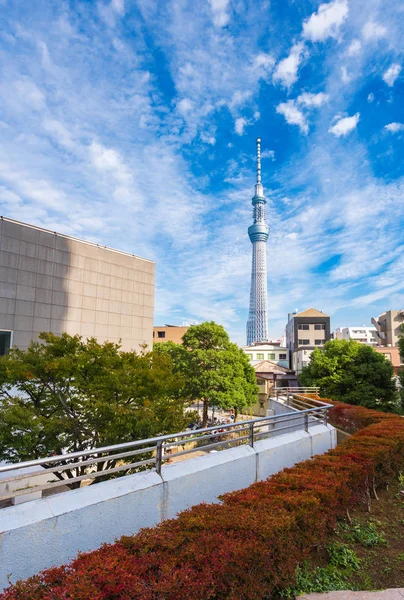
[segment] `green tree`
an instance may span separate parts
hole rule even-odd
[[[206,426],[208,419],[208,406],[217,406],[224,409],[234,408],[236,412],[250,405],[256,401],[258,389],[256,385],[255,373],[244,352],[231,342],[224,328],[212,322],[206,322],[199,325],[191,326],[183,337],[183,345],[173,345],[159,344],[158,352],[168,353],[175,363],[177,370],[184,375],[184,394],[193,400],[201,400],[203,404],[203,412],[202,425]]]
[[[400,367],[398,374],[398,378],[400,389],[399,391],[400,397],[401,412],[404,412],[404,367]],[[401,362],[404,363],[404,324],[401,327],[401,334],[399,338],[398,344]]]
[[[178,392],[184,387],[181,374],[174,373],[172,358],[150,352],[122,352],[118,344],[108,342],[101,344],[92,338],[84,342],[81,337],[64,334],[57,336],[50,333],[41,333],[40,338],[43,343],[33,341],[27,350],[13,349],[9,355],[0,359],[0,460],[14,462],[78,451],[140,439],[182,430],[188,421],[184,413],[185,402]],[[84,474],[86,470],[72,469],[65,472],[67,478]],[[99,462],[98,470],[104,469],[112,463]]]
[[[397,410],[397,397],[395,383],[393,378],[394,372],[391,362],[387,360],[385,356],[376,352],[372,347],[364,345],[352,340],[334,340],[326,343],[323,350],[314,349],[311,355],[309,365],[303,370],[299,378],[301,386],[319,386],[322,396],[349,403],[389,411]]]

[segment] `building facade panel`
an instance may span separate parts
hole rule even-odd
[[[152,345],[152,321],[154,310],[154,263],[132,255],[7,219],[0,218],[0,330],[9,332],[15,346],[26,348],[31,340],[36,338],[41,331],[54,331],[57,335],[64,331],[85,336],[99,335],[104,340],[109,334],[115,341],[121,339],[124,350],[137,349],[143,344]],[[134,314],[141,316],[140,327],[136,328],[137,337],[133,337],[132,319]],[[109,318],[111,314],[115,315],[110,323]]]

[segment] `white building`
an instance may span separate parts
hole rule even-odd
[[[356,327],[351,327],[337,328],[334,333],[334,339],[353,340],[363,344],[374,346],[378,344],[377,334],[376,327],[371,327],[360,326]]]
[[[252,365],[256,364],[264,360],[268,360],[279,365],[280,366],[289,369],[289,353],[287,347],[281,346],[275,343],[270,344],[268,343],[258,343],[250,346],[243,346],[242,348],[249,358]]]

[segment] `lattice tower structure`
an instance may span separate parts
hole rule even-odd
[[[252,199],[253,211],[253,224],[248,229],[248,234],[252,244],[252,269],[249,314],[247,324],[247,345],[249,346],[255,342],[260,342],[268,340],[268,309],[267,286],[266,244],[269,236],[269,228],[266,223],[265,212],[266,201],[261,180],[261,139],[257,138],[256,142],[257,148],[256,168],[257,170],[257,181],[255,187],[255,193]]]

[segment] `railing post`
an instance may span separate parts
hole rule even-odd
[[[250,423],[249,426],[249,445],[252,447],[254,447],[254,423]]]
[[[324,425],[328,426],[328,410],[326,407],[324,410]]]
[[[163,454],[163,442],[164,441],[160,440],[156,443],[157,448],[156,451],[156,470],[157,474],[161,475],[161,471]]]
[[[310,414],[306,413],[304,415],[304,427],[306,432],[309,432],[309,415]]]

